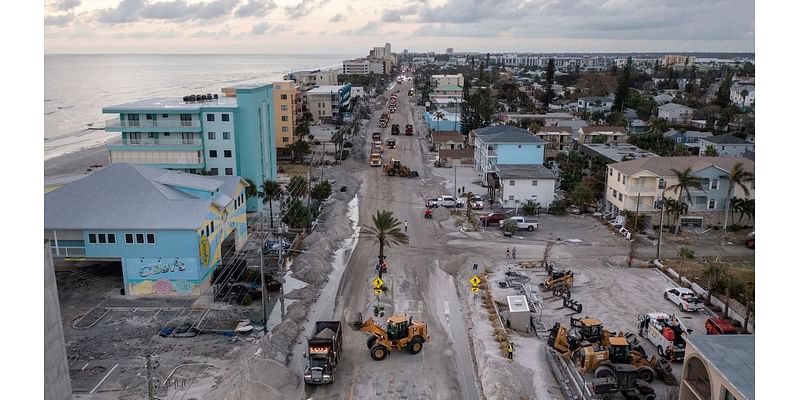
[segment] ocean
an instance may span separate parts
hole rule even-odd
[[[103,131],[104,121],[114,117],[101,111],[103,107],[151,97],[177,97],[194,93],[220,93],[220,88],[239,84],[268,83],[282,79],[286,73],[299,70],[319,68],[341,67],[341,61],[353,55],[281,55],[275,54],[253,55],[62,55],[44,55],[44,140],[45,160],[67,153],[102,145],[119,135]]]

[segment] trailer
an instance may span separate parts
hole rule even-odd
[[[340,321],[316,321],[312,336],[307,340],[308,348],[306,356],[308,360],[308,363],[304,373],[304,380],[306,384],[325,384],[334,382],[334,372],[339,359],[342,347],[342,333]]]

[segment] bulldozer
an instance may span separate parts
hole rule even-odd
[[[581,373],[594,373],[595,378],[607,377],[608,368],[613,364],[628,364],[636,368],[638,379],[648,382],[658,378],[671,385],[676,383],[669,361],[663,358],[652,357],[648,358],[643,348],[633,334],[615,333],[604,329],[600,320],[590,317],[586,317],[581,319],[571,318],[570,323],[571,328],[569,332],[562,324],[556,323],[550,330],[547,343],[564,357],[573,361]]]
[[[411,169],[407,166],[403,165],[400,160],[392,158],[390,163],[383,166],[383,170],[390,176],[413,177],[418,177],[419,175],[417,171]]]
[[[544,282],[540,283],[540,287],[546,290],[559,291],[566,291],[572,287],[574,282],[574,272],[567,270],[569,271],[550,271],[547,278]]]
[[[406,351],[411,354],[416,354],[421,351],[425,342],[430,340],[426,322],[414,320],[412,316],[404,315],[398,315],[390,316],[387,320],[387,324],[385,329],[371,318],[363,322],[363,316],[359,312],[357,320],[350,325],[356,330],[371,334],[366,343],[373,361],[382,361],[393,351]]]

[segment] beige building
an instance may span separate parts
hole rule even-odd
[[[569,152],[572,148],[573,144],[572,129],[569,127],[545,126],[538,129],[535,133],[536,136],[547,142],[544,155],[545,160],[555,158],[559,152]]]
[[[275,110],[275,115],[273,121],[276,138],[276,147],[279,152],[285,152],[288,146],[295,142],[295,128],[299,122],[297,116],[298,86],[292,81],[279,81],[273,83],[273,98]]]
[[[343,100],[349,101],[349,99],[340,99],[340,91],[344,86],[320,86],[305,92],[305,102],[307,109],[313,116],[313,122],[323,122],[328,123],[335,117],[339,115],[339,108]],[[349,96],[349,91],[347,95]]]
[[[357,58],[359,59],[345,60],[343,62],[343,74],[368,75],[371,73],[378,74],[386,74],[384,59],[364,58]]]
[[[328,70],[320,70],[298,71],[290,73],[284,76],[284,80],[291,80],[298,84],[301,91],[306,91],[316,86],[333,85],[338,85],[338,75],[340,71],[336,69],[330,69]]]
[[[595,126],[583,126],[578,131],[578,143],[614,143],[627,142],[628,136],[625,127]]]
[[[431,142],[436,151],[446,149],[450,150],[457,149],[461,149],[467,147],[465,141],[466,136],[459,132],[449,131],[445,131],[439,132],[435,131],[431,133]]]
[[[675,55],[664,55],[662,63],[665,66],[669,66],[673,65],[683,67],[681,66],[687,65],[690,67],[694,65],[696,58],[695,56]]]
[[[686,343],[686,351],[681,376],[681,382],[678,400],[755,400],[755,335],[705,335],[697,334],[685,335]],[[794,397],[789,394],[786,398]]]
[[[434,86],[444,86],[451,85],[463,87],[464,85],[464,76],[460,73],[455,75],[431,75],[431,80]]]

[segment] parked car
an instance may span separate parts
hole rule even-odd
[[[444,207],[449,208],[457,207],[458,202],[456,198],[453,196],[447,195],[443,195],[437,199],[437,205]]]
[[[434,198],[430,198],[432,199],[427,199],[425,205],[428,208],[434,208],[438,207],[438,199]]]
[[[676,304],[681,311],[692,312],[700,311],[705,307],[702,303],[691,289],[679,287],[665,289],[664,298]]]
[[[507,214],[500,212],[496,212],[483,215],[479,216],[479,220],[484,226],[488,226],[494,224],[499,224],[503,220],[509,217]]]
[[[705,320],[705,325],[706,333],[710,335],[737,334],[739,334],[738,330],[732,325],[725,320],[719,317],[712,317]]]
[[[470,203],[470,208],[475,209],[483,209],[484,207],[484,203],[482,197],[479,195],[473,195],[472,199]]]
[[[516,221],[519,229],[522,230],[534,231],[534,230],[538,229],[538,220],[533,219],[521,216],[512,216],[499,222],[500,228],[504,227],[505,221],[512,220]]]
[[[754,237],[750,237],[745,240],[745,246],[750,249],[755,249],[755,239]]]

